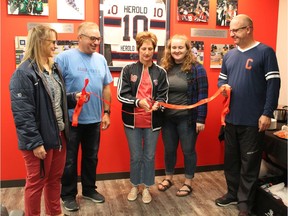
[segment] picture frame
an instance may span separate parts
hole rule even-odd
[[[236,47],[235,46],[234,44],[211,44],[210,47],[210,68],[221,68],[222,66],[223,58],[226,53],[230,50]]]
[[[100,0],[100,22],[99,26],[102,37],[102,41],[100,47],[100,53],[103,54],[111,71],[121,71],[124,66],[138,60],[138,52],[136,46],[135,38],[137,33],[143,31],[149,31],[156,34],[158,41],[153,58],[154,62],[159,63],[164,53],[165,46],[166,42],[169,38],[170,32],[170,0],[123,0]]]
[[[9,15],[18,15],[37,16],[49,16],[49,0],[24,0],[26,1],[20,0],[7,0],[7,11]]]

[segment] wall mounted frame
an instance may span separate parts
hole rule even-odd
[[[170,0],[124,0],[100,0],[100,20],[99,25],[101,34],[103,38],[100,49],[100,53],[104,55],[107,61],[110,71],[121,71],[123,66],[138,60],[138,54],[135,41],[136,33],[144,31],[150,31],[156,34],[158,41],[153,59],[158,63],[162,57],[167,39],[169,38],[170,32]]]

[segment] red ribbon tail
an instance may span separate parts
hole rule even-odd
[[[78,118],[81,112],[83,105],[83,104],[88,102],[90,97],[90,94],[86,92],[86,88],[89,82],[89,79],[85,79],[84,87],[83,87],[81,95],[77,102],[72,118],[72,126],[77,127],[78,125]]]
[[[223,102],[224,106],[224,107],[221,114],[221,125],[225,125],[224,126],[226,125],[225,120],[226,115],[229,113],[230,109],[229,110],[230,101],[231,89],[229,88],[230,89],[226,89],[227,97],[226,96]]]

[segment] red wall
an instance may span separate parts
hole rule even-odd
[[[9,93],[9,82],[11,75],[15,69],[15,55],[14,40],[15,36],[23,36],[27,35],[27,22],[47,22],[54,23],[58,22],[56,14],[56,0],[49,0],[49,16],[22,16],[8,15],[6,1],[1,1],[0,10],[1,8],[1,175],[0,180],[12,180],[25,179],[25,168],[21,154],[17,149],[17,139],[11,111]],[[116,87],[112,86],[113,100],[113,104],[111,118],[111,127],[102,133],[101,144],[99,155],[99,163],[97,173],[104,173],[129,172],[129,152],[122,124],[121,117],[120,103],[116,100]],[[246,13],[253,19],[255,36],[257,40],[276,48],[276,42],[278,11],[279,0],[262,0],[260,4],[259,1],[243,0],[239,0],[239,5],[238,9],[239,13]],[[208,114],[205,131],[199,135],[197,144],[198,160],[197,166],[217,165],[223,163],[223,145],[218,142],[217,137],[220,125],[220,115],[222,108],[222,96],[209,103],[208,110]],[[177,0],[171,0],[170,31],[170,35],[176,34],[185,34],[190,37],[190,28],[227,29],[224,27],[216,27],[216,0],[210,0],[210,19],[208,24],[177,23],[176,14]],[[217,90],[217,80],[220,69],[210,69],[209,65],[210,49],[210,44],[225,43],[232,43],[231,38],[191,38],[191,40],[203,40],[205,45],[204,56],[204,66],[207,71],[209,82],[209,97]],[[86,0],[86,15],[85,20],[99,22],[99,5],[98,0]],[[156,156],[156,169],[164,169],[163,143],[160,136]],[[59,34],[59,39],[76,39],[76,30],[78,26],[82,21],[58,20],[62,23],[74,23],[75,34]],[[183,164],[181,153],[179,156],[177,166],[182,168]],[[120,76],[118,72],[112,72],[114,77]]]

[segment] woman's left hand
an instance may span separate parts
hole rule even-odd
[[[200,123],[196,123],[196,132],[199,133],[199,132],[204,130],[205,128],[205,124]]]

